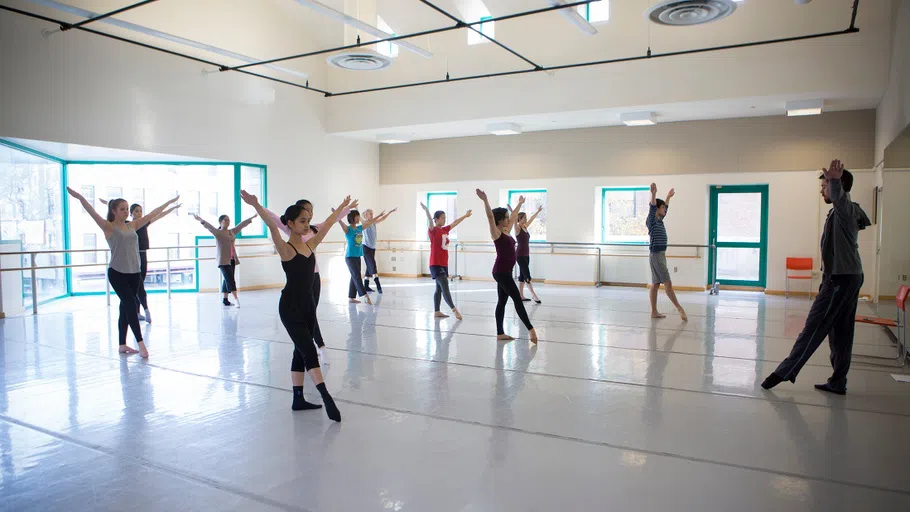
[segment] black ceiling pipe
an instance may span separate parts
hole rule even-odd
[[[145,1],[138,2],[113,11],[90,18],[74,24],[60,24],[60,31],[66,31],[74,28],[78,28],[93,22],[113,16],[157,1],[158,0],[143,0]]]

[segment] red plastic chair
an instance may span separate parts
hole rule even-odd
[[[906,300],[910,291],[910,286],[904,285],[900,287],[896,297],[897,313],[895,319],[880,317],[874,317],[862,315],[857,315],[855,319],[857,323],[862,323],[880,326],[887,329],[894,328],[897,332],[897,347],[899,351],[897,357],[862,356],[872,358],[881,359],[900,360],[900,367],[904,366],[906,362],[908,351],[906,336],[907,325],[906,320]]]
[[[813,268],[813,258],[786,257],[786,274],[785,297],[789,299],[789,282],[791,279],[804,280],[809,280],[809,292],[811,297],[812,286],[811,281],[812,277],[811,272]],[[809,275],[803,274],[798,274],[794,275],[789,272],[792,271],[808,271]]]

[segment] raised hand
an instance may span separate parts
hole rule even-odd
[[[388,214],[390,214],[396,212],[398,209],[398,207],[393,208],[390,212],[389,210]]]
[[[240,193],[241,199],[246,203],[254,207],[258,206],[259,204],[258,198],[255,195],[251,194],[244,190],[241,190]]]
[[[656,183],[652,183],[650,186],[650,191],[652,194],[656,194],[657,190],[657,186]]]
[[[488,200],[487,194],[485,192],[478,188],[477,190],[476,188],[476,193],[479,198],[484,201]]]
[[[472,213],[472,210],[468,209],[464,215],[465,218],[471,217]]]
[[[108,201],[104,199],[100,198],[99,197],[99,201],[104,205],[108,205]]]
[[[197,221],[202,222],[203,220],[200,216],[194,213],[193,215],[192,213],[193,218]]]
[[[826,179],[840,179],[842,176],[844,171],[844,167],[840,160],[836,159],[831,162],[831,163],[828,169],[823,169],[823,173]]]
[[[543,205],[539,205],[537,209],[538,214],[539,213],[542,212],[543,209]]]
[[[419,203],[421,207],[424,211],[428,212],[428,207],[422,202]]]
[[[519,206],[525,203],[525,198],[522,194],[520,197],[519,195],[518,204]]]
[[[671,188],[667,195],[667,200],[675,195],[675,189]]]
[[[336,209],[343,210],[349,207],[355,210],[360,200],[354,200],[353,203],[349,194]],[[333,208],[333,213],[335,210]]]
[[[70,195],[78,200],[83,201],[84,197],[79,193],[70,187],[67,187],[67,190]]]

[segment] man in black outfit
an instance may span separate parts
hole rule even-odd
[[[851,361],[856,311],[860,289],[864,279],[858,248],[858,231],[872,224],[858,203],[851,201],[849,193],[853,184],[853,174],[845,170],[840,160],[833,160],[828,169],[823,169],[821,189],[825,202],[834,206],[828,213],[821,241],[821,250],[823,277],[819,292],[810,310],[803,330],[798,337],[790,354],[762,383],[763,389],[770,389],[787,379],[794,384],[800,370],[827,336],[831,352],[830,358],[834,372],[825,384],[815,384],[816,389],[842,395],[846,394],[847,375]]]

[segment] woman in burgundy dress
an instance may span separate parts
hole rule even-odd
[[[476,193],[484,203],[492,240],[496,249],[496,258],[492,272],[493,278],[497,282],[498,300],[495,313],[497,325],[497,339],[507,341],[515,339],[505,333],[503,326],[506,302],[511,298],[517,314],[528,330],[530,339],[533,343],[537,343],[538,337],[536,332],[529,319],[518,289],[511,275],[516,259],[515,240],[508,234],[517,220],[518,214],[525,200],[521,195],[518,204],[510,216],[506,208],[491,209],[486,193],[477,188]]]
[[[530,250],[529,246],[530,238],[529,228],[543,209],[542,204],[529,219],[524,211],[519,213],[515,225],[515,236],[517,243],[517,261],[519,268],[519,291],[522,301],[527,302],[531,300],[524,297],[524,288],[526,283],[533,297],[534,302],[541,305],[541,301],[534,290],[532,284],[532,279],[529,268],[530,258]]]

